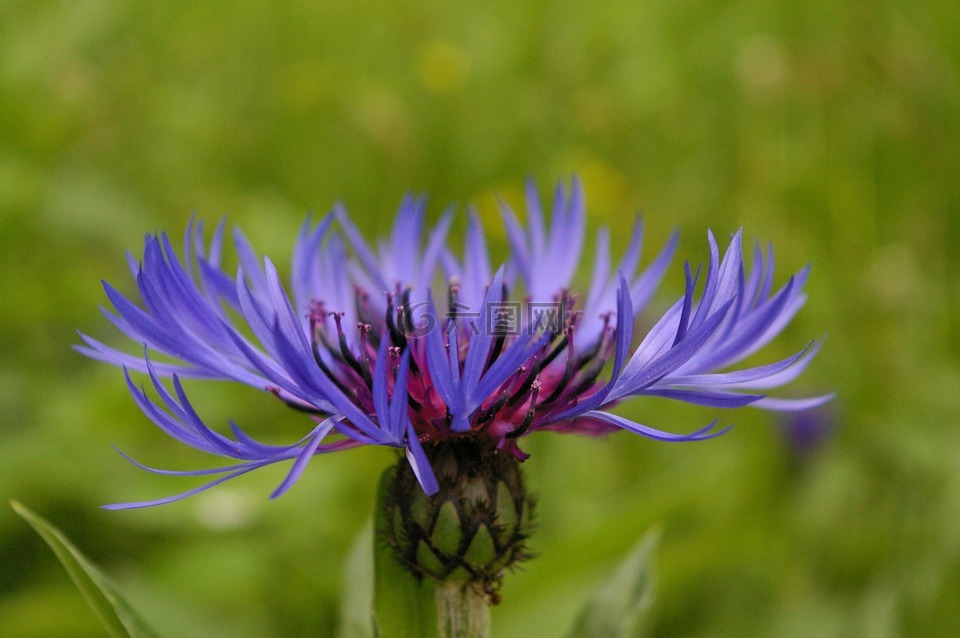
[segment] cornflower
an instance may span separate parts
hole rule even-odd
[[[580,263],[585,234],[585,204],[581,185],[575,177],[568,186],[558,185],[548,221],[533,184],[526,186],[526,226],[505,203],[500,206],[509,244],[509,258],[495,269],[477,213],[469,212],[464,250],[458,258],[446,243],[453,215],[446,213],[433,228],[426,228],[424,199],[404,198],[389,236],[372,248],[340,207],[318,221],[306,219],[295,242],[288,286],[270,259],[260,258],[238,228],[232,234],[239,263],[233,276],[222,267],[225,224],[221,222],[206,243],[203,223],[190,220],[180,258],[165,232],[146,236],[142,259],[128,258],[141,300],[138,304],[104,281],[104,290],[115,311],[103,311],[116,328],[141,348],[137,354],[119,350],[83,334],[79,352],[122,368],[130,394],[147,417],[169,436],[193,448],[232,460],[228,466],[175,472],[136,465],[157,474],[216,477],[200,486],[167,498],[106,506],[110,508],[148,507],[185,498],[263,466],[290,460],[293,466],[271,496],[284,494],[299,478],[312,457],[365,445],[381,445],[404,451],[408,471],[426,496],[433,496],[467,467],[476,475],[486,465],[526,460],[521,441],[539,430],[594,435],[623,430],[661,441],[698,441],[723,434],[715,421],[689,434],[673,434],[611,412],[619,402],[647,395],[718,408],[752,406],[777,410],[802,410],[829,401],[830,395],[803,399],[771,398],[765,392],[796,379],[820,348],[816,341],[788,358],[761,366],[736,367],[782,332],[803,304],[807,267],[773,291],[773,251],[755,248],[749,269],[744,262],[741,231],[733,235],[723,255],[710,232],[707,270],[685,266],[685,291],[635,344],[635,318],[652,297],[678,244],[676,232],[646,267],[639,269],[643,231],[640,220],[635,221],[626,253],[612,269],[607,228],[596,233],[592,278],[584,296],[569,287]],[[231,420],[229,436],[208,426],[193,407],[180,380],[186,378],[230,380],[264,390],[306,416],[311,427],[300,440],[286,446],[259,442]],[[147,374],[156,398],[132,380],[131,371]],[[514,514],[525,514],[522,498],[516,498]],[[504,505],[488,493],[492,511]],[[434,282],[443,278],[446,288],[434,290]]]

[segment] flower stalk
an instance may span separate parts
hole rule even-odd
[[[490,615],[487,595],[472,584],[461,584],[454,582],[445,582],[435,586],[435,593],[439,638],[490,638]]]

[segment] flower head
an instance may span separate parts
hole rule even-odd
[[[612,269],[607,230],[598,231],[592,276],[585,296],[570,289],[585,238],[585,206],[581,185],[575,178],[568,187],[558,186],[548,221],[533,185],[527,188],[526,227],[505,204],[501,209],[511,251],[505,263],[494,268],[477,214],[469,213],[465,247],[459,258],[446,244],[450,213],[431,229],[424,226],[425,201],[410,197],[403,200],[390,236],[371,248],[340,207],[319,221],[306,220],[297,238],[287,287],[269,258],[261,259],[238,229],[232,234],[239,265],[232,275],[222,265],[225,226],[221,222],[207,244],[201,222],[188,225],[181,258],[164,233],[146,236],[142,260],[129,259],[140,297],[139,305],[104,282],[114,312],[104,310],[111,322],[141,348],[135,353],[118,350],[83,334],[80,352],[123,368],[129,390],[143,412],[168,435],[197,449],[231,459],[233,464],[211,470],[169,471],[140,467],[164,474],[217,476],[205,485],[169,498],[109,507],[141,507],[178,500],[264,465],[291,459],[292,468],[273,496],[283,493],[297,480],[312,456],[362,445],[382,445],[403,450],[416,479],[428,495],[438,491],[438,482],[424,447],[468,438],[524,461],[521,439],[541,429],[594,435],[622,429],[663,441],[694,441],[719,435],[714,422],[690,434],[671,434],[617,415],[609,409],[628,398],[651,395],[721,408],[751,405],[778,410],[807,409],[831,398],[773,399],[764,393],[796,378],[819,349],[815,342],[787,359],[756,367],[735,367],[782,331],[803,303],[806,268],[773,291],[773,253],[755,249],[750,267],[744,265],[741,233],[735,233],[722,257],[714,236],[708,235],[710,258],[705,271],[687,266],[684,293],[634,346],[635,317],[653,296],[676,246],[676,235],[644,269],[639,269],[643,228],[635,222],[627,252]],[[231,380],[267,391],[309,417],[313,424],[301,440],[282,447],[258,442],[231,421],[229,437],[207,426],[188,400],[180,380],[188,377]],[[130,370],[147,374],[157,399],[132,380]]]

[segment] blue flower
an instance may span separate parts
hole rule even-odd
[[[316,223],[307,218],[295,243],[288,288],[269,258],[260,258],[238,229],[232,234],[238,262],[235,276],[222,267],[225,226],[221,222],[207,244],[202,223],[188,224],[181,258],[164,233],[146,236],[142,260],[129,259],[140,297],[139,305],[103,282],[114,311],[104,310],[109,320],[140,348],[137,353],[121,351],[83,334],[79,352],[123,368],[129,391],[143,412],[168,435],[194,448],[233,460],[225,467],[194,471],[169,471],[137,466],[161,474],[217,477],[202,486],[165,499],[108,506],[114,508],[144,507],[178,500],[265,465],[290,460],[293,468],[272,496],[289,490],[313,456],[363,445],[381,445],[401,449],[427,495],[437,491],[437,480],[423,447],[457,437],[478,437],[523,461],[520,439],[541,429],[595,435],[622,429],[663,441],[695,441],[720,435],[714,422],[690,434],[673,434],[641,424],[609,411],[617,403],[637,396],[658,396],[719,408],[750,405],[777,410],[806,410],[831,398],[773,399],[764,393],[797,378],[817,352],[818,342],[778,362],[745,369],[736,365],[780,334],[803,304],[806,268],[773,291],[773,253],[755,249],[749,269],[744,265],[741,232],[735,233],[722,257],[714,235],[708,234],[710,257],[705,273],[687,267],[684,293],[634,346],[635,318],[653,295],[676,248],[676,234],[642,271],[639,267],[643,227],[635,221],[627,252],[612,271],[607,229],[598,231],[592,277],[585,297],[570,291],[585,238],[585,205],[581,185],[575,178],[568,187],[558,186],[548,224],[535,188],[528,185],[525,227],[506,204],[501,209],[511,251],[505,263],[494,270],[478,215],[470,211],[463,257],[456,256],[446,242],[451,214],[429,229],[424,224],[425,201],[409,197],[403,201],[389,237],[371,248],[340,207]],[[312,420],[312,427],[301,440],[283,447],[260,443],[231,421],[229,437],[207,426],[191,405],[180,381],[185,377],[233,380],[271,393]],[[147,374],[157,399],[132,380],[130,370]],[[441,303],[434,299],[434,281],[447,281]]]

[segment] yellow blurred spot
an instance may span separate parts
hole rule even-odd
[[[741,42],[740,51],[735,63],[735,70],[742,85],[753,94],[762,95],[771,93],[783,85],[787,78],[789,71],[787,57],[783,47],[777,39],[767,34],[760,33],[752,36]]]
[[[583,164],[577,171],[583,183],[587,206],[588,218],[599,219],[609,219],[632,218],[636,211],[627,209],[630,205],[628,190],[623,175],[611,165],[598,160],[593,160]]]
[[[404,101],[391,87],[381,84],[373,84],[360,92],[352,110],[353,119],[372,141],[382,148],[399,155],[413,152],[414,138],[411,128],[411,118],[408,106]]]
[[[445,41],[434,40],[427,43],[420,48],[417,58],[417,70],[421,80],[426,87],[435,93],[451,93],[459,89],[464,83],[468,70],[469,62],[464,54],[460,49]]]
[[[567,179],[571,173],[578,174],[583,185],[586,202],[586,209],[588,220],[611,222],[626,219],[631,219],[638,211],[632,209],[631,192],[622,173],[612,165],[590,154],[578,149],[569,149],[550,163],[556,168],[558,178]]]

